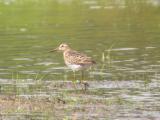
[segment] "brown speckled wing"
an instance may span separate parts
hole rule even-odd
[[[87,65],[91,64],[89,65],[94,64],[95,64],[95,61],[92,60],[91,57],[89,57],[86,55],[82,53],[80,53],[76,51],[68,51],[64,53],[64,57],[66,61],[67,59],[67,62],[75,64],[84,65],[89,64]]]

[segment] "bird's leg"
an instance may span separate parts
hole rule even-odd
[[[83,83],[84,79],[84,71],[82,69],[81,74],[81,78],[82,76],[80,83]]]
[[[73,79],[74,87],[76,88],[77,87],[76,84],[76,74],[74,70],[73,72]]]
[[[83,69],[81,72],[82,78],[80,82],[82,84],[84,84],[84,90],[88,90],[86,89],[90,86],[89,85],[85,80],[84,82],[84,76],[85,78],[84,74],[85,76]]]
[[[73,78],[75,82],[76,80],[76,74],[74,70],[73,72]]]

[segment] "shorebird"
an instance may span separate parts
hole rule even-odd
[[[95,64],[97,63],[93,60],[91,59],[93,58],[89,57],[85,54],[77,51],[70,48],[68,44],[64,43],[63,43],[58,46],[60,47],[57,47],[57,48],[50,51],[50,52],[59,51],[63,52],[63,56],[65,64],[74,72],[74,81],[75,79],[75,72],[81,70],[82,72],[82,80],[79,82],[85,85],[85,88],[89,86],[89,84],[85,82],[86,83],[83,83],[84,77],[84,70],[90,67]]]

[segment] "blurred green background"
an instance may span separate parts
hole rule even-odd
[[[153,47],[157,50],[151,51],[149,62],[159,62],[160,28],[160,8],[158,0],[44,0],[0,0],[0,78],[11,78],[11,74],[17,72],[21,74],[25,78],[24,74],[35,74],[38,72],[53,72],[49,69],[64,66],[62,56],[56,53],[54,54],[47,53],[51,49],[57,47],[60,43],[65,42],[69,44],[73,48],[87,53],[99,62],[101,61],[102,53],[114,44],[114,48],[134,48],[139,49],[132,54],[135,58],[140,58],[140,54],[145,55],[145,47]],[[130,54],[118,55],[113,53],[112,55],[115,60],[124,57],[129,57]]]

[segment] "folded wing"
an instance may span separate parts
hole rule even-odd
[[[92,57],[89,57],[85,54],[75,51],[67,51],[69,52],[65,53],[65,57],[64,55],[65,59],[69,59],[67,61],[73,64],[85,65],[88,64],[88,65],[91,64],[89,65],[96,64],[96,62],[95,61],[90,58]]]

